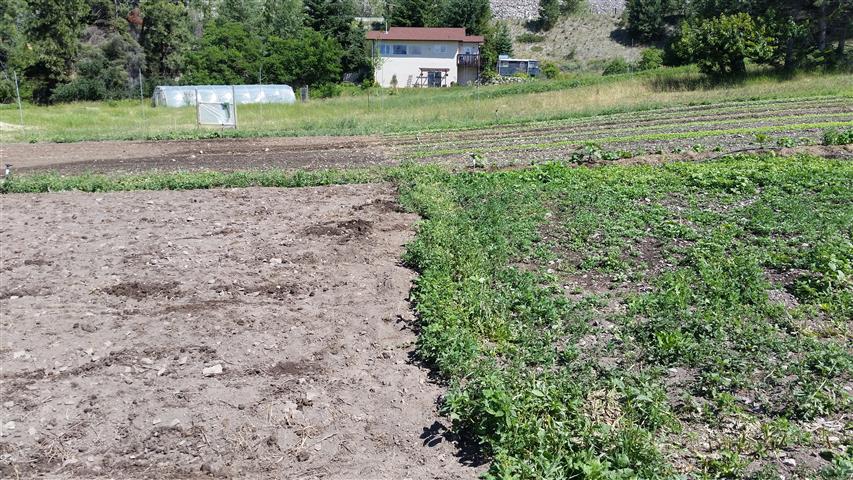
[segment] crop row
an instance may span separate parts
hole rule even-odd
[[[455,149],[475,149],[483,146],[498,147],[505,145],[516,145],[520,143],[531,143],[540,144],[561,141],[593,141],[598,138],[611,137],[615,135],[626,136],[633,134],[674,133],[689,131],[718,130],[725,125],[728,129],[788,125],[792,123],[814,123],[830,121],[853,121],[853,111],[849,112],[802,113],[781,115],[764,118],[747,117],[700,120],[687,119],[682,122],[666,122],[658,124],[637,126],[636,124],[603,127],[599,126],[579,125],[574,128],[548,131],[530,132],[526,131],[495,136],[486,134],[477,138],[452,139],[436,143],[423,142],[412,146],[423,152],[428,151],[430,147],[440,150]]]

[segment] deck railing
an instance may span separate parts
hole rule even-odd
[[[457,66],[480,66],[480,54],[459,54],[457,57]]]

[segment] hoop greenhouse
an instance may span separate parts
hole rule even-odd
[[[296,99],[293,89],[287,85],[239,85],[235,86],[209,85],[201,85],[197,86],[159,86],[155,88],[153,95],[153,102],[155,107],[183,107],[196,105],[196,97],[200,103],[229,103],[236,100],[236,104],[280,103],[289,104],[295,103]]]

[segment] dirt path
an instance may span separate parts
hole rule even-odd
[[[413,273],[397,264],[416,217],[396,209],[392,188],[385,184],[304,189],[262,189],[92,194],[7,195],[0,197],[0,338],[0,477],[109,478],[319,478],[344,479],[474,478],[481,472],[446,438],[434,404],[443,390],[410,360],[415,336],[406,299]]]

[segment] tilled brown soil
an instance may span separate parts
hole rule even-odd
[[[414,216],[396,209],[391,185],[380,184],[302,189],[261,189],[93,194],[2,195],[0,231],[0,329],[0,477],[108,478],[335,478],[340,479],[475,478],[483,469],[447,438],[435,404],[443,388],[430,381],[426,370],[413,363],[413,318],[406,299],[413,273],[398,264],[404,244],[411,239]]]
[[[297,138],[251,138],[175,141],[114,141],[67,143],[9,144],[0,146],[0,155],[5,163],[12,164],[14,171],[27,172],[48,170],[62,173],[105,172],[133,173],[152,170],[173,171],[211,170],[226,171],[253,169],[311,169],[341,167],[363,167],[392,163],[379,139],[371,137],[301,137]]]

